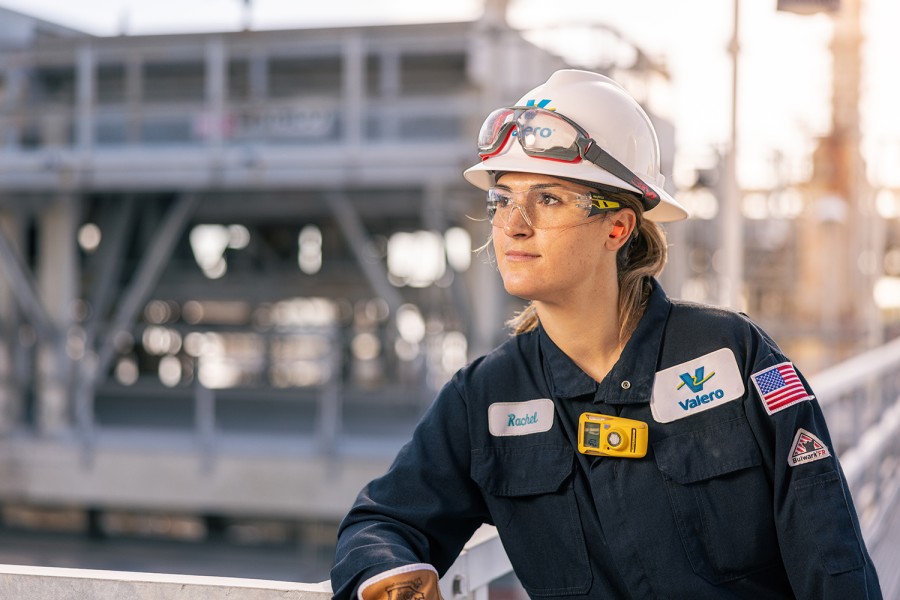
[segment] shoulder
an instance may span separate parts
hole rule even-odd
[[[680,300],[673,300],[669,320],[669,324],[690,329],[706,329],[705,333],[722,336],[751,337],[761,336],[771,339],[760,326],[753,321],[747,314],[724,307]]]
[[[493,378],[499,373],[518,370],[529,364],[540,360],[539,339],[539,334],[537,330],[512,336],[490,352],[474,360],[455,374],[454,379],[459,382],[485,378]]]
[[[746,314],[727,308],[706,304],[681,300],[671,300],[671,309],[670,318],[683,319],[700,324],[726,326],[740,329],[753,322]]]
[[[450,382],[461,396],[466,397],[490,395],[498,390],[507,390],[522,385],[533,385],[535,374],[541,372],[540,344],[538,330],[513,336],[489,353],[474,360],[455,374]]]
[[[722,348],[730,348],[739,363],[749,366],[759,361],[762,356],[773,355],[783,359],[783,354],[774,340],[756,323],[746,314],[727,308],[678,300],[674,300],[670,312],[666,334],[667,346],[679,348],[696,348],[698,356]]]

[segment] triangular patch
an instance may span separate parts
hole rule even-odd
[[[831,456],[830,452],[827,447],[820,439],[810,432],[800,427],[797,432],[791,446],[792,450],[788,459],[789,466],[793,467],[801,464],[818,460]]]

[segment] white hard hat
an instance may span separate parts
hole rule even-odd
[[[661,222],[681,220],[688,216],[688,211],[664,189],[664,178],[660,170],[660,152],[656,132],[648,116],[638,103],[618,84],[608,77],[595,73],[577,70],[561,70],[556,72],[543,84],[528,92],[517,102],[515,106],[534,106],[552,110],[572,120],[588,133],[595,143],[639,177],[659,195],[660,203],[644,215],[650,220]],[[638,189],[586,159],[575,163],[528,156],[514,140],[509,140],[500,152],[487,158],[466,170],[463,175],[470,183],[485,190],[494,185],[494,174],[502,172],[527,172],[583,181],[640,193]]]

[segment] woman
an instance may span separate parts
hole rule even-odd
[[[665,265],[666,245],[658,222],[685,218],[686,212],[663,188],[656,135],[644,111],[616,82],[597,74],[566,69],[525,95],[514,107],[490,114],[478,138],[482,161],[465,172],[467,180],[487,191],[493,250],[507,292],[532,301],[513,321],[514,337],[458,372],[442,391],[387,474],[366,486],[341,526],[332,581],[336,599],[386,600],[401,597],[440,598],[436,582],[479,524],[494,523],[517,575],[532,598],[881,598],[877,576],[862,539],[856,515],[820,409],[804,379],[766,334],[740,313],[668,300],[655,278]]]

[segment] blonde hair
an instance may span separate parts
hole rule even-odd
[[[667,249],[665,233],[658,224],[644,218],[639,199],[636,195],[629,192],[611,192],[603,190],[603,195],[619,202],[625,207],[632,208],[637,216],[637,223],[630,241],[619,250],[617,257],[618,311],[620,326],[619,339],[623,342],[632,334],[644,312],[651,290],[651,280],[662,272],[667,260]],[[526,307],[507,322],[514,336],[534,330],[539,322],[536,306],[531,301]]]

